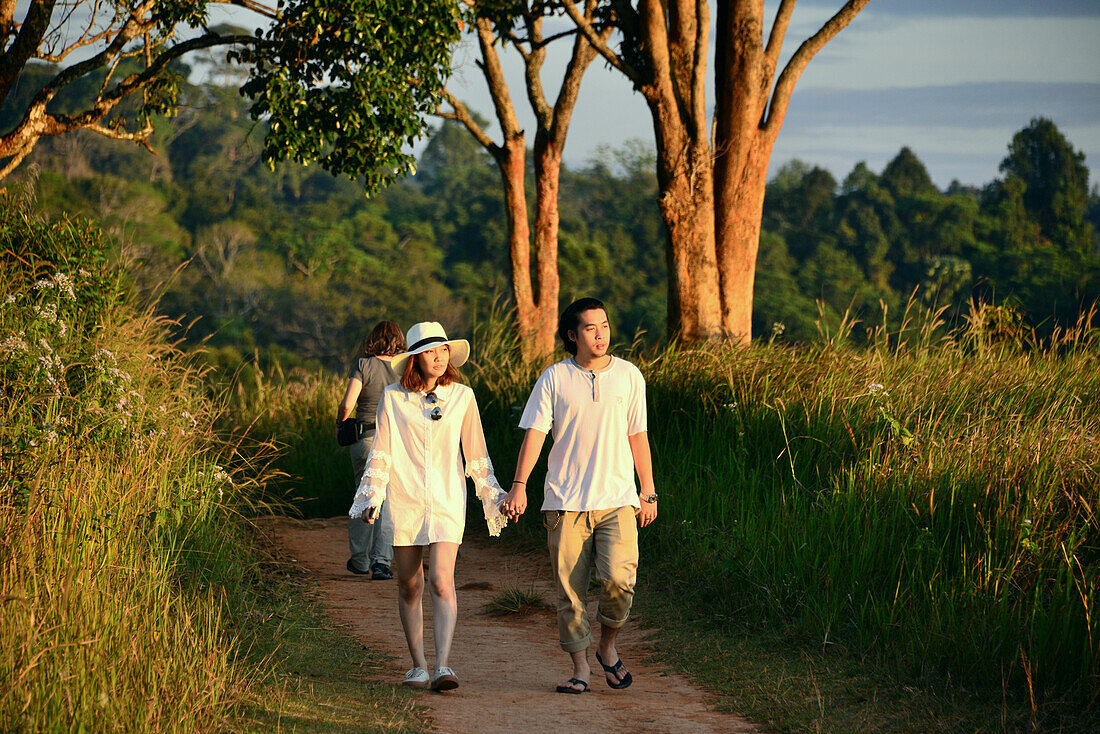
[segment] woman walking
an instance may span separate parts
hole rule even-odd
[[[337,424],[347,420],[353,413],[364,429],[358,440],[349,447],[357,488],[361,480],[375,432],[374,424],[377,407],[384,387],[399,380],[391,363],[393,356],[405,350],[406,342],[398,326],[390,321],[381,321],[372,330],[361,346],[358,358],[349,370],[346,392],[338,408]],[[393,525],[387,508],[382,506],[377,523],[369,524],[356,517],[349,517],[348,530],[350,556],[346,569],[353,574],[371,575],[374,580],[388,580],[393,578],[391,567],[393,555]]]
[[[457,616],[454,568],[464,529],[466,500],[465,475],[473,479],[477,497],[481,500],[490,535],[498,536],[507,519],[498,510],[505,495],[497,481],[487,452],[481,420],[472,389],[461,383],[457,368],[467,361],[470,344],[465,340],[449,340],[441,324],[429,322],[415,324],[407,334],[408,351],[393,358],[393,366],[402,381],[385,389],[378,407],[376,432],[359,489],[349,516],[375,523],[379,506],[387,504],[394,527],[394,565],[399,583],[399,613],[413,664],[402,684],[439,690],[451,690],[460,684],[448,662]],[[423,639],[424,547],[430,547],[431,558],[428,585],[432,600],[436,662],[434,672],[429,677]]]

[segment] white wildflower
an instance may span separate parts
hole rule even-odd
[[[130,383],[132,380],[132,376],[123,370],[114,367],[110,367],[105,370],[106,374],[113,378],[118,383]]]
[[[54,323],[58,320],[57,311],[57,305],[54,303],[49,303],[40,312],[41,316],[49,323]]]
[[[780,322],[773,322],[772,327],[772,331],[774,336],[779,336],[784,333],[786,328],[784,323]]]
[[[14,303],[17,299],[15,294],[10,294],[5,300],[5,305],[9,305]]]
[[[75,300],[75,293],[72,279],[67,275],[59,272],[54,278],[54,282],[63,296],[69,300]]]
[[[20,333],[11,335],[0,344],[0,352],[8,354],[16,354],[29,352],[29,347],[23,338],[25,333],[21,332]]]
[[[880,383],[869,383],[867,386],[867,390],[873,395],[881,394],[885,394],[885,386]]]

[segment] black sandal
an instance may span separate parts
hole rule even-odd
[[[560,693],[575,694],[580,694],[588,691],[589,687],[589,683],[577,678],[570,678],[567,683],[556,687],[556,692]],[[576,686],[580,686],[579,690]]]
[[[597,650],[596,655],[597,660],[603,668],[607,677],[608,686],[614,689],[623,689],[630,686],[632,682],[632,674],[627,670],[624,677],[620,680],[617,674],[625,669],[621,658],[612,666],[606,665]]]

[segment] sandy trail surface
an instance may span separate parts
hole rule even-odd
[[[456,734],[522,731],[695,732],[757,732],[748,721],[710,709],[706,695],[683,678],[644,661],[651,656],[637,614],[619,634],[617,645],[634,679],[632,687],[617,691],[608,687],[590,648],[589,661],[593,669],[590,692],[579,695],[558,694],[553,689],[572,673],[568,657],[559,647],[553,612],[545,610],[524,616],[492,616],[485,606],[507,589],[536,590],[549,603],[554,598],[547,554],[520,554],[469,533],[461,549],[456,569],[459,619],[450,661],[462,684],[456,690],[443,693],[424,691],[423,697],[438,731]],[[390,679],[396,685],[411,665],[398,616],[396,581],[375,581],[345,571],[348,550],[345,518],[302,520],[272,518],[260,521],[286,553],[316,577],[324,605],[332,617],[350,625],[352,633],[365,644],[396,656]],[[430,596],[424,595],[427,658],[433,663]],[[595,620],[595,602],[590,605],[590,619]]]

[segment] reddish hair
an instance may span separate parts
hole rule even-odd
[[[426,382],[419,365],[418,355],[412,355],[406,362],[405,368],[401,380],[402,387],[411,392],[418,392],[426,388]],[[437,386],[445,386],[453,382],[462,382],[461,375],[449,360],[445,372],[437,380]]]

